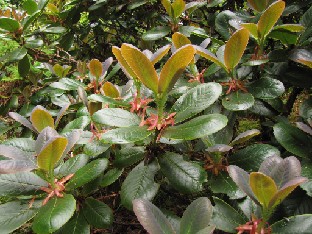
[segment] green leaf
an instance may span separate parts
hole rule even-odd
[[[68,143],[67,139],[63,137],[54,137],[48,141],[37,156],[37,163],[39,168],[47,171],[50,172],[53,170],[55,165],[59,160],[62,156]]]
[[[109,206],[108,206],[104,203],[90,197],[89,198],[88,197],[83,205],[83,209],[82,210],[85,217],[89,223],[93,226],[97,228],[107,228],[111,226],[113,222],[113,212]]]
[[[54,197],[48,201],[48,203],[41,208],[36,216],[32,225],[32,228],[35,233],[42,234],[47,233],[51,233],[57,230],[65,224],[73,215],[76,208],[76,202],[74,198],[71,194],[64,194],[64,197],[60,198],[58,197]]]
[[[175,123],[181,122],[199,113],[207,108],[215,102],[222,93],[222,86],[217,83],[210,82],[210,83],[201,84],[189,90],[183,95],[178,99],[172,107],[171,112],[177,112],[175,119]]]
[[[174,45],[175,48],[178,49],[188,44],[192,44],[190,40],[185,36],[182,34],[178,32],[175,32],[172,36],[172,41]]]
[[[310,233],[312,229],[312,214],[306,214],[302,215],[298,215],[286,218],[271,225],[272,233],[273,234],[283,233],[284,234],[303,233]]]
[[[62,133],[62,134],[73,131],[73,130],[78,129],[83,129],[87,127],[90,123],[90,117],[88,116],[82,116],[70,122],[63,128]]]
[[[37,131],[33,126],[26,118],[19,114],[14,112],[9,112],[9,116],[15,120],[16,121],[17,121],[26,127],[35,132],[37,132]]]
[[[280,156],[280,153],[278,149],[270,145],[266,144],[252,144],[254,145],[250,145],[243,149],[236,151],[234,154],[230,155],[229,159],[228,160],[230,165],[236,165],[243,169],[251,172],[252,171],[258,171],[259,168],[262,162],[267,158],[276,155]]]
[[[40,133],[44,128],[49,127],[54,128],[54,120],[51,115],[44,107],[40,106],[36,106],[31,113],[30,120],[35,129]]]
[[[64,27],[59,26],[57,27],[51,27],[43,28],[41,31],[41,32],[53,34],[61,34],[65,33],[67,29]]]
[[[269,33],[282,14],[283,11],[285,7],[285,2],[280,0],[271,4],[263,13],[260,18],[258,22],[258,33],[260,34],[259,37],[263,40]]]
[[[80,154],[68,159],[66,162],[56,169],[55,170],[55,174],[60,177],[64,177],[70,174],[74,174],[78,170],[87,164],[89,158],[90,157],[84,154]]]
[[[233,28],[230,24],[229,22],[232,20],[239,20],[238,16],[233,12],[229,10],[225,10],[217,14],[216,18],[215,19],[215,28],[218,33],[226,40],[228,40],[233,32]]]
[[[153,41],[157,40],[166,36],[171,32],[171,28],[167,26],[158,26],[146,32],[142,35],[142,39],[146,41]]]
[[[192,140],[194,139],[203,137],[214,133],[220,130],[226,126],[227,122],[228,121],[226,116],[219,114],[211,114],[209,115],[205,115],[197,117],[185,123],[175,126],[169,127],[163,132],[162,137],[172,139]]]
[[[177,50],[167,61],[163,67],[160,73],[158,84],[158,93],[167,93],[170,91],[185,69],[192,60],[196,51],[192,45],[185,45]]]
[[[10,202],[3,204],[0,205],[0,211],[1,215],[0,218],[1,234],[4,234],[11,233],[15,230],[34,217],[38,211],[39,210],[34,208],[34,207],[30,208],[28,203],[24,203],[20,201],[12,201],[14,202]]]
[[[121,49],[115,46],[113,46],[112,49],[112,51],[119,63],[122,68],[123,71],[129,79],[131,76],[134,80],[136,77],[136,75],[123,56],[121,52]]]
[[[269,1],[270,0],[249,0],[247,1],[253,9],[259,12],[261,12],[267,8]]]
[[[258,40],[258,28],[257,24],[251,23],[245,23],[241,24],[242,27],[248,30],[251,36],[257,40]]]
[[[29,59],[27,55],[25,55],[25,57],[21,60],[18,62],[18,71],[20,76],[22,77],[26,77],[29,72],[30,68],[30,64]]]
[[[141,121],[139,117],[135,114],[130,112],[129,111],[118,108],[106,108],[95,112],[92,116],[92,120],[97,123],[102,124],[109,125],[107,126],[122,127],[139,126],[139,125]]]
[[[158,76],[154,67],[150,60],[138,49],[132,45],[123,43],[121,47],[121,54],[137,77],[144,85],[150,89],[155,93],[157,93],[158,85]]]
[[[125,144],[140,141],[148,137],[153,132],[147,130],[147,127],[132,126],[132,127],[117,128],[117,129],[110,130],[103,134],[102,133],[101,139],[104,143],[119,144]]]
[[[215,205],[213,208],[213,213],[211,221],[212,224],[216,225],[216,228],[223,231],[231,233],[237,233],[237,231],[235,228],[242,224],[245,224],[247,220],[245,216],[244,218],[241,214],[228,204],[222,200],[216,197],[214,197],[214,201]]]
[[[132,201],[139,198],[143,199],[152,200],[156,194],[159,188],[159,184],[154,182],[154,177],[156,173],[159,169],[159,166],[156,161],[155,161],[145,166],[143,162],[139,164],[130,172],[125,180],[122,185],[121,190],[121,202],[127,209],[132,210]]]
[[[251,93],[244,93],[240,91],[236,91],[238,92],[234,92],[228,95],[222,99],[222,105],[227,109],[233,111],[239,111],[246,110],[253,106],[255,100]]]
[[[219,66],[225,69],[226,71],[226,67],[225,66],[214,54],[207,50],[199,46],[192,46],[196,49],[196,53],[205,58],[213,62]]]
[[[276,185],[272,178],[260,172],[252,172],[250,175],[250,186],[253,192],[258,200],[263,206],[267,208],[269,207],[269,203],[278,190]]]
[[[180,234],[192,234],[200,232],[203,229],[209,226],[209,225],[213,210],[213,208],[208,198],[204,197],[200,197],[191,203],[187,208],[183,214],[180,225]]]
[[[285,92],[285,88],[282,82],[278,80],[270,78],[266,78],[258,79],[258,80],[252,83],[248,86],[248,91],[255,97],[261,99],[272,99],[276,98],[280,96]]]
[[[278,30],[286,30],[290,32],[300,32],[304,30],[305,28],[305,27],[299,24],[281,24],[283,25],[278,25],[274,27],[273,31]]]
[[[102,87],[102,91],[103,90],[105,95],[113,98],[117,98],[121,96],[120,95],[118,89],[110,82],[105,82]]]
[[[157,207],[147,200],[141,199],[136,199],[134,200],[133,201],[133,210],[139,221],[144,228],[148,233],[159,234],[175,234],[175,232],[172,226],[168,220],[165,216]]]
[[[27,49],[24,47],[20,47],[16,49],[9,53],[4,56],[6,57],[1,57],[0,60],[1,63],[4,59],[5,60],[9,62],[15,62],[20,60],[24,58],[27,54]]]
[[[291,54],[289,58],[294,61],[300,63],[309,67],[312,68],[312,52],[305,49],[295,49]]]
[[[108,164],[108,160],[106,159],[97,159],[80,168],[80,169],[76,171],[74,175],[66,185],[66,190],[72,190],[82,186],[83,185],[93,180],[103,173],[106,168],[107,168]]]
[[[171,5],[173,12],[173,18],[177,18],[180,17],[183,12],[184,12],[185,6],[186,5],[184,0],[175,0]]]
[[[101,75],[103,70],[102,63],[97,59],[92,59],[90,62],[88,68],[89,66],[90,72],[91,74],[97,78],[95,79],[99,79],[99,78]]]
[[[168,45],[164,46],[159,49],[151,56],[150,60],[154,65],[159,61],[167,54],[171,47],[171,45]]]
[[[247,141],[255,136],[259,135],[260,133],[260,131],[256,129],[250,129],[252,130],[248,130],[240,134],[232,141],[230,145],[232,146],[236,144],[240,144]]]
[[[74,90],[76,91],[80,86],[84,88],[86,86],[83,83],[77,80],[67,78],[63,78],[58,81],[60,82],[54,82],[49,85],[52,87],[58,89],[69,91]]]
[[[0,174],[0,196],[14,196],[25,195],[36,192],[38,190],[42,187],[47,187],[48,185],[46,181],[45,181],[35,174],[30,172],[20,172],[22,173],[8,174]]]
[[[305,183],[300,185],[301,188],[306,191],[307,195],[311,197],[312,197],[312,163],[310,160],[306,160],[302,162],[302,176],[308,177],[309,181]]]
[[[101,181],[100,186],[105,187],[106,187],[112,184],[120,177],[123,172],[123,169],[114,168],[110,170],[109,170],[103,177]]]
[[[288,151],[300,157],[305,158],[310,158],[311,156],[312,150],[310,146],[312,145],[312,138],[302,131],[291,125],[286,123],[281,122],[276,124],[275,124],[273,128],[274,132],[274,135],[278,142]]]
[[[90,94],[92,95],[88,96],[88,100],[92,102],[100,102],[106,104],[110,104],[125,107],[130,107],[130,104],[127,102],[120,100],[116,100],[110,97],[99,94]]]
[[[0,28],[1,28],[10,32],[14,32],[18,30],[20,27],[20,26],[19,22],[14,19],[5,17],[0,17]]]
[[[26,11],[28,15],[31,15],[37,11],[38,9],[37,3],[33,0],[27,0],[23,2],[22,8]]]
[[[224,56],[224,60],[225,66],[226,66],[228,71],[231,71],[236,67],[245,51],[249,38],[249,32],[247,29],[241,28],[243,29],[238,30],[232,35],[228,41],[225,46]]]
[[[55,234],[90,234],[90,226],[85,218],[83,214],[83,212],[78,212],[80,213],[77,213]]]
[[[103,143],[103,142],[96,140],[94,140],[90,143],[85,145],[83,151],[83,153],[91,157],[95,157],[99,155],[100,155],[105,152],[109,149],[110,145],[106,144]]]
[[[203,184],[207,179],[206,177],[207,175],[204,169],[199,165],[195,163],[189,162],[184,160],[182,155],[170,152],[168,152],[160,157],[158,157],[158,161],[160,165],[161,171],[167,178],[172,186],[179,191],[185,193],[193,193],[201,191],[203,188]]]
[[[119,151],[117,151],[116,156],[114,162],[113,162],[116,167],[123,168],[130,166],[142,159],[144,158],[145,151],[144,147],[131,147],[127,148],[124,148]]]

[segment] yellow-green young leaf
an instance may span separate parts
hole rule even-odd
[[[163,5],[167,12],[170,17],[173,18],[173,14],[172,10],[171,1],[169,0],[161,0],[162,5]]]
[[[63,152],[64,152],[67,145],[68,141],[66,138],[62,137],[57,137],[55,138],[50,140],[50,142],[46,143],[46,145],[40,152],[37,157],[37,163],[39,168],[44,170],[47,171],[51,171],[62,156]]]
[[[252,37],[254,37],[257,41],[258,39],[258,26],[256,24],[252,23],[245,23],[240,25],[242,26],[242,27],[248,30]]]
[[[118,89],[110,82],[105,82],[103,86],[102,85],[102,89],[105,95],[113,98],[118,98],[120,95]]]
[[[158,93],[165,93],[169,92],[176,82],[185,69],[192,60],[196,51],[194,47],[191,45],[186,45],[177,50],[168,60],[163,67],[161,71],[160,76],[158,87]]]
[[[61,78],[63,78],[63,75],[64,69],[61,65],[57,64],[56,63],[53,67],[53,70],[55,74],[56,75]]]
[[[49,126],[49,127],[54,128],[54,121],[51,115],[45,108],[41,106],[38,106],[33,109],[33,110],[30,117],[30,120],[35,129],[40,133],[43,129]]]
[[[173,14],[174,18],[178,18],[184,11],[185,7],[186,4],[185,4],[184,0],[175,0],[172,4]]]
[[[164,46],[159,49],[152,55],[150,59],[153,65],[154,64],[155,64],[160,60],[167,54],[171,47],[170,45],[165,45],[167,46]]]
[[[103,70],[102,63],[97,59],[92,59],[89,64],[89,68],[92,75],[96,77],[98,79],[101,75]]]
[[[225,46],[224,57],[224,61],[225,65],[228,70],[229,71],[233,69],[239,62],[245,50],[248,43],[249,37],[249,31],[246,29],[242,28],[234,33],[226,44]]]
[[[55,14],[59,13],[59,11],[57,7],[53,4],[52,3],[48,3],[47,5],[47,9],[51,12]]]
[[[249,5],[255,10],[259,12],[263,12],[261,11],[265,10],[269,3],[269,0],[248,0]]]
[[[250,181],[249,181],[251,189],[258,200],[262,205],[267,208],[272,197],[276,194],[278,190],[276,185],[273,179],[270,177],[262,173],[258,172],[252,172],[250,175]]]
[[[299,24],[283,24],[281,25],[275,26],[273,30],[278,30],[278,29],[282,30],[286,30],[292,32],[300,32],[304,30],[305,28],[305,27]]]
[[[172,41],[174,45],[176,48],[177,49],[178,49],[185,45],[190,44],[191,44],[191,42],[187,37],[182,34],[178,32],[177,32],[175,33],[174,33],[172,37]]]
[[[128,44],[122,44],[121,49],[121,53],[123,57],[136,75],[136,76],[144,85],[150,89],[155,93],[157,93],[158,83],[158,77],[155,69],[152,63],[139,49],[132,45]]]
[[[268,7],[261,16],[258,22],[258,31],[260,35],[261,36],[259,37],[264,39],[269,33],[272,29],[275,24],[282,14],[283,11],[285,7],[285,2],[280,0],[275,2]]]
[[[128,73],[128,75],[132,77],[134,79],[136,79],[136,75],[135,74],[128,64],[125,59],[122,55],[121,53],[121,49],[115,46],[113,46],[112,49],[112,51],[119,63],[123,68],[124,70],[124,72]]]
[[[203,48],[199,46],[192,46],[196,49],[196,53],[205,58],[213,62],[219,66],[225,69],[226,70],[227,70],[224,64],[219,60],[218,59],[215,55],[206,49]]]

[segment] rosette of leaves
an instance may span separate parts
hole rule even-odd
[[[215,209],[221,212],[214,217],[212,222],[217,226],[217,229],[233,232],[235,227],[234,222],[238,226],[237,230],[246,230],[251,227],[260,232],[260,230],[267,231],[272,229],[278,230],[277,227],[280,227],[279,221],[271,226],[269,222],[272,215],[278,205],[297,187],[308,180],[306,178],[301,176],[301,166],[299,161],[293,156],[283,159],[278,156],[273,156],[265,159],[261,165],[258,172],[253,172],[249,174],[245,171],[237,166],[232,165],[228,166],[228,171],[230,176],[240,189],[247,194],[247,195],[261,210],[260,214],[251,212],[252,220],[243,225],[246,218],[239,215],[231,225],[226,225],[227,221],[223,220],[222,216],[222,212],[229,212],[234,208],[229,208],[225,202],[217,198]],[[291,225],[299,225],[293,221],[289,223],[289,228],[294,227]]]
[[[208,198],[202,197],[192,202],[186,209],[181,218],[174,217],[174,219],[167,216],[157,207],[147,200],[141,199],[135,199],[133,202],[133,208],[136,215],[141,224],[149,234],[159,234],[163,233],[174,234],[205,234],[212,234],[215,228],[215,226],[211,224],[212,206]]]
[[[36,141],[30,139],[24,138],[11,139],[0,145],[0,152],[1,156],[0,165],[0,196],[10,197],[11,202],[0,205],[0,209],[1,217],[0,221],[2,233],[9,233],[18,228],[26,222],[33,218],[32,228],[35,233],[51,233],[56,231],[61,228],[65,232],[72,232],[76,229],[90,231],[90,225],[99,228],[107,228],[112,224],[113,216],[112,210],[105,204],[90,197],[85,200],[83,204],[79,204],[80,209],[76,211],[77,206],[75,196],[79,196],[80,192],[76,189],[86,185],[101,176],[108,165],[108,160],[104,158],[99,158],[89,162],[89,156],[82,154],[71,157],[67,155],[80,138],[80,132],[76,130],[71,132],[67,137],[61,136],[52,127],[46,127],[39,134]],[[22,200],[18,200],[19,196],[24,196]]]

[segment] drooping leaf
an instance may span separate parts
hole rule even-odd
[[[119,128],[107,131],[106,133],[102,134],[101,139],[104,143],[119,144],[125,144],[140,141],[148,137],[152,132],[147,130],[147,127],[131,126],[133,127],[127,127]]]
[[[165,138],[173,139],[192,140],[194,139],[203,137],[214,133],[220,130],[226,126],[228,120],[227,120],[226,116],[219,114],[212,114],[208,115],[205,115],[197,117],[185,123],[175,126],[169,127],[164,131],[162,136]]]
[[[178,99],[172,107],[171,112],[177,112],[175,119],[175,123],[178,123],[195,115],[199,113],[207,108],[215,102],[222,93],[222,86],[217,83],[210,82],[212,83],[201,84],[193,88],[188,91]]]
[[[248,30],[243,28],[237,31],[232,35],[228,41],[225,46],[224,57],[224,61],[225,65],[229,71],[233,70],[235,66],[236,67],[245,51],[249,38],[249,32]]]
[[[73,215],[76,208],[76,202],[74,197],[70,194],[64,194],[64,197],[60,198],[58,197],[54,197],[48,201],[48,203],[41,208],[38,213],[35,217],[32,226],[33,231],[36,233],[51,233],[57,230],[63,226]]]
[[[191,234],[200,232],[200,231],[209,226],[211,217],[212,216],[213,208],[208,198],[204,197],[200,197],[191,203],[187,208],[183,214],[180,225],[180,233],[183,234]]]
[[[121,47],[121,53],[123,57],[126,61],[129,66],[136,76],[144,85],[150,89],[155,93],[157,93],[158,85],[158,76],[154,67],[150,60],[145,56],[142,52],[132,45],[124,43]]]
[[[122,185],[121,190],[121,202],[127,209],[132,210],[132,201],[139,198],[143,199],[152,200],[156,194],[159,188],[159,184],[154,182],[154,177],[156,173],[159,169],[159,165],[155,161],[145,166],[143,162],[139,164],[130,172],[125,180]]]
[[[228,95],[222,99],[222,105],[227,109],[233,111],[237,111],[246,110],[252,107],[255,101],[253,96],[249,93],[244,93],[240,91],[236,91],[238,92],[234,92]]]
[[[202,167],[197,164],[191,162],[185,161],[181,155],[172,152],[168,152],[160,157],[158,157],[158,161],[160,165],[161,171],[167,178],[172,186],[179,191],[185,193],[193,193],[201,191],[203,188],[203,184],[206,180],[206,176],[207,176],[205,171]]]
[[[265,207],[269,207],[269,203],[278,190],[276,185],[272,178],[260,172],[252,172],[250,175],[250,179],[249,183],[252,190],[259,202]]]
[[[280,0],[278,0],[270,5],[264,12],[261,16],[258,22],[258,33],[260,34],[260,38],[265,38],[269,33],[272,29],[275,24],[282,14],[283,11],[285,7],[285,2]]]
[[[30,117],[30,122],[31,120],[32,124],[37,131],[40,132],[45,128],[48,127],[54,128],[54,121],[51,115],[44,107],[40,106],[36,106],[33,110]]]
[[[158,93],[168,93],[172,88],[190,62],[193,58],[196,51],[192,45],[185,45],[177,50],[167,61],[163,67],[160,74],[158,84]]]
[[[302,131],[291,125],[281,122],[276,124],[275,124],[273,128],[274,130],[274,135],[278,142],[288,151],[300,157],[306,158],[310,158],[312,152],[312,148],[310,147],[312,143],[312,138]]]
[[[175,232],[172,226],[169,222],[167,218],[165,216],[157,207],[147,200],[141,199],[137,199],[133,200],[133,210],[142,226],[144,227],[144,229],[150,233],[157,234],[164,234],[162,233],[170,234],[174,234]]]
[[[66,190],[72,190],[81,186],[93,180],[103,173],[106,168],[107,168],[108,164],[108,160],[104,158],[105,159],[98,159],[91,162],[77,170],[74,174],[74,175],[66,185]]]
[[[109,206],[104,203],[97,200],[93,198],[89,197],[89,199],[88,197],[83,205],[83,209],[82,210],[85,217],[88,221],[88,223],[97,228],[107,228],[111,226],[113,222],[113,212]]]
[[[0,17],[0,28],[1,28],[10,32],[14,32],[18,30],[20,27],[20,25],[18,21],[14,19],[5,17],[1,16],[3,17]]]
[[[92,120],[97,123],[102,124],[109,125],[107,126],[122,127],[139,126],[139,125],[141,121],[139,117],[135,114],[123,109],[117,108],[106,108],[95,112],[92,116]]]
[[[68,141],[66,138],[62,137],[57,137],[50,139],[45,145],[37,156],[37,163],[39,168],[50,172],[53,170],[55,165],[59,160],[62,156],[65,149],[67,145]]]

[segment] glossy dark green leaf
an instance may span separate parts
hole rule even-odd
[[[54,197],[48,201],[48,203],[41,208],[38,213],[35,217],[32,226],[33,231],[40,234],[47,233],[51,233],[57,230],[63,226],[73,215],[76,208],[76,202],[73,196],[69,194],[65,194],[63,198]]]
[[[38,10],[38,6],[36,2],[33,0],[26,0],[25,2],[24,0],[22,7],[27,13],[27,14],[31,15],[37,11]]]
[[[232,233],[236,233],[237,231],[235,228],[242,224],[245,224],[247,220],[245,216],[244,218],[241,214],[228,204],[222,200],[218,198],[214,197],[214,201],[215,205],[213,208],[213,213],[211,223],[215,225],[217,229],[227,232]]]
[[[176,126],[168,127],[164,132],[162,136],[166,138],[173,139],[192,140],[198,138],[204,137],[204,136],[212,134],[220,130],[226,126],[227,122],[227,117],[223,115],[219,114],[211,114],[209,115],[205,115],[197,117],[185,123]]]
[[[96,140],[94,140],[90,143],[85,145],[83,151],[83,153],[91,157],[95,157],[107,151],[110,146],[111,145],[105,144],[103,142]]]
[[[312,162],[308,160],[304,160],[302,163],[302,176],[304,176],[309,179],[309,181],[305,183],[300,185],[301,188],[306,191],[307,195],[311,197],[312,197]]]
[[[121,190],[121,202],[127,209],[132,210],[132,200],[140,198],[150,200],[152,200],[156,194],[159,188],[159,184],[154,182],[154,177],[156,173],[159,169],[159,164],[155,161],[145,166],[143,162],[138,165],[130,172],[125,180],[122,185]]]
[[[227,10],[226,10],[219,13],[217,14],[215,22],[215,26],[216,30],[224,39],[228,40],[230,37],[233,31],[233,28],[230,26],[229,21],[238,18],[234,12]]]
[[[144,158],[145,151],[144,147],[131,147],[127,148],[124,148],[119,151],[117,151],[116,156],[114,161],[114,165],[117,167],[122,168],[130,166],[135,163]]]
[[[268,4],[268,0],[249,0],[247,1],[253,9],[259,12],[261,12],[267,8]]]
[[[55,27],[49,27],[41,29],[41,32],[53,34],[61,34],[66,32],[66,28],[65,27],[57,26]]]
[[[255,97],[261,99],[273,99],[278,97],[282,95],[285,91],[285,90],[284,86],[282,82],[278,80],[270,78],[263,78],[254,82],[249,86],[248,87],[248,91]]]
[[[312,142],[312,138],[302,131],[291,125],[281,122],[276,124],[275,124],[273,128],[274,130],[274,135],[278,142],[288,151],[300,157],[305,158],[310,158],[311,156],[312,150],[311,146]]]
[[[57,168],[56,168],[54,173],[58,176],[62,177],[66,176],[70,174],[73,174],[78,170],[87,164],[89,158],[90,157],[84,154],[79,154],[75,156],[66,160],[66,162]]]
[[[268,37],[279,40],[285,45],[295,45],[297,43],[298,37],[299,37],[297,33],[286,30],[280,29],[279,29],[271,31],[268,35]]]
[[[222,99],[222,105],[227,109],[233,111],[237,111],[246,110],[253,106],[255,100],[254,99],[253,95],[249,93],[244,93],[240,91],[236,91],[238,92],[234,92],[228,95]]]
[[[98,159],[93,161],[82,167],[74,173],[74,175],[66,185],[66,190],[72,190],[81,186],[93,180],[103,173],[106,168],[107,168],[108,164],[108,160],[106,159]]]
[[[30,208],[28,203],[26,201],[26,203],[19,201],[15,201],[6,203],[0,205],[0,212],[1,214],[0,219],[1,233],[4,234],[11,233],[15,230],[34,217],[38,211],[38,209],[34,208],[35,207]]]
[[[201,84],[191,89],[186,93],[179,98],[172,107],[171,112],[177,112],[175,119],[175,123],[178,123],[195,115],[204,110],[214,103],[218,98],[221,94],[222,90],[221,84],[210,82],[212,83]]]
[[[280,154],[279,150],[276,148],[270,145],[266,144],[252,144],[254,145],[250,145],[243,149],[237,151],[229,157],[229,164],[232,165],[236,165],[245,170],[250,172],[253,171],[258,171],[259,168],[262,162],[267,158],[275,155],[279,156]]]
[[[169,152],[157,158],[160,165],[161,171],[167,178],[172,186],[179,191],[185,193],[193,193],[201,191],[203,188],[203,183],[207,180],[206,176],[207,176],[205,171],[202,167],[195,163],[189,162],[184,160],[182,155],[177,154],[175,153]]]
[[[304,118],[305,119],[310,119],[308,118],[312,119],[312,98],[309,98],[305,100],[299,108],[299,112],[300,116]]]
[[[104,175],[100,183],[100,186],[104,187],[108,186],[112,184],[120,177],[123,172],[123,169],[114,168],[110,170],[106,173]]]
[[[167,26],[159,26],[150,30],[143,34],[142,39],[146,41],[152,41],[157,40],[166,36],[171,32],[171,28]]]
[[[122,127],[139,126],[139,125],[141,121],[139,117],[135,114],[123,109],[117,108],[106,108],[95,112],[92,116],[92,120],[97,123],[102,124],[109,125],[107,126]]]
[[[30,68],[30,64],[28,56],[26,55],[25,57],[18,62],[18,71],[21,77],[26,77],[29,72]]]
[[[90,234],[90,226],[85,218],[82,211],[74,215],[60,230],[55,233],[58,234]]]
[[[275,223],[271,226],[272,230],[272,234],[276,234],[281,233],[285,234],[302,233],[310,233],[312,228],[312,215],[310,214],[307,214],[303,215],[298,215],[286,218],[282,220]]]
[[[82,130],[87,127],[90,123],[90,117],[86,116],[82,116],[70,122],[63,128],[62,133],[62,134],[65,133],[70,132],[76,129],[82,129]]]
[[[157,207],[147,200],[141,199],[136,199],[134,200],[133,201],[133,210],[139,221],[144,228],[144,229],[150,233],[157,234],[164,234],[162,233],[171,234],[175,234],[175,232],[172,226],[168,220],[162,212]]]
[[[211,217],[212,216],[213,208],[209,199],[205,197],[200,197],[191,203],[187,208],[183,214],[180,225],[180,234],[191,234],[200,232],[203,229],[209,226]]]
[[[6,30],[10,32],[14,32],[18,30],[20,27],[20,25],[18,21],[14,19],[5,17],[1,16],[3,17],[0,17],[0,28]]]
[[[119,144],[125,144],[140,141],[148,137],[152,132],[147,130],[147,127],[146,127],[132,126],[134,127],[129,127],[119,128],[107,131],[106,133],[102,134],[101,139],[104,143]]]
[[[20,172],[22,173],[6,174],[0,174],[0,196],[12,196],[25,195],[38,190],[42,187],[47,187],[48,185],[46,181],[45,181],[35,174],[31,172]]]
[[[20,60],[24,58],[27,54],[27,49],[24,47],[20,47],[7,54],[5,58],[0,58],[0,63],[1,62],[2,62],[1,60],[5,60],[11,62],[15,62]]]
[[[90,197],[89,198],[88,197],[83,205],[83,209],[82,210],[84,215],[88,222],[88,223],[97,228],[107,228],[111,226],[113,222],[113,212],[109,206],[104,203]]]
[[[264,101],[259,99],[255,99],[254,105],[250,108],[247,110],[258,115],[272,117],[270,116],[275,116],[278,112],[266,101],[268,100]]]

